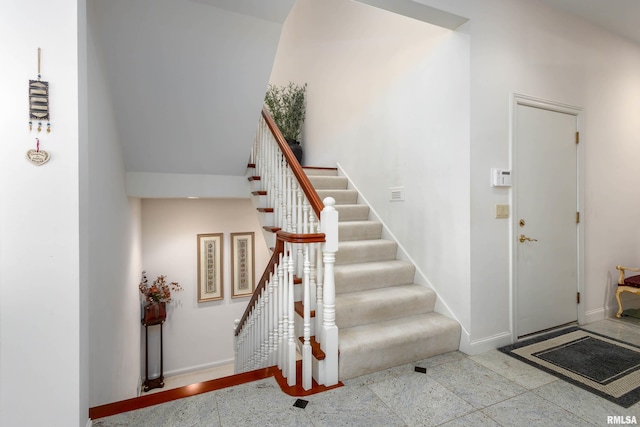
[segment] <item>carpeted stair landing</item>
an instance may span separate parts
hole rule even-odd
[[[460,326],[454,321],[433,311],[436,300],[436,293],[429,288],[414,283],[415,269],[412,264],[396,259],[398,247],[396,242],[382,238],[382,224],[369,219],[369,207],[358,203],[358,193],[348,188],[346,177],[327,175],[327,170],[322,170],[322,175],[316,175],[315,169],[305,169],[321,199],[330,196],[336,200],[336,208],[339,212],[339,250],[336,256],[335,276],[336,286],[336,322],[339,328],[339,378],[343,380],[459,349]]]

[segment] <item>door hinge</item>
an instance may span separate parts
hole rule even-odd
[[[575,140],[576,144],[579,144],[580,140],[580,132],[576,132],[576,138]]]
[[[580,304],[580,292],[577,292],[577,304]]]
[[[580,222],[580,212],[576,212],[576,223],[579,224]]]

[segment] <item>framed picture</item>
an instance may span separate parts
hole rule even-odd
[[[223,291],[224,287],[223,282],[223,233],[216,233],[214,234],[198,234],[197,239],[198,249],[197,253],[198,275],[198,302],[205,302],[219,300],[223,299]]]
[[[254,259],[254,232],[248,232],[244,233],[231,233],[232,279],[232,298],[251,296],[255,288]]]

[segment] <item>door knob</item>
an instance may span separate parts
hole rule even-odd
[[[535,242],[539,240],[535,239],[526,236],[522,234],[519,237],[519,241],[522,243],[526,241]]]

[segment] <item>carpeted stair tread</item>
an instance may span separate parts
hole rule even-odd
[[[339,242],[335,263],[337,265],[366,262],[391,260],[396,258],[397,248],[397,243],[393,241],[384,239],[379,239],[375,240],[364,240]]]
[[[310,182],[316,190],[337,189],[347,189],[348,181],[346,177],[340,176],[308,176]]]
[[[370,289],[374,289],[408,284],[412,284],[415,276],[415,267],[409,262],[394,259],[381,261],[339,265],[335,266],[334,271],[336,293],[355,292]]]
[[[336,295],[336,323],[339,328],[348,328],[375,322],[379,322],[409,316],[426,313],[432,311],[435,305],[436,295],[434,291],[426,287],[414,284],[409,284],[377,289],[346,293]]]
[[[364,221],[352,221],[344,222],[340,221],[338,225],[339,233],[339,241],[370,240],[381,238],[382,228],[382,224],[377,221],[372,221],[366,220]]]
[[[457,350],[460,337],[460,325],[455,321],[435,312],[431,312],[387,321],[358,326],[350,328],[340,328],[339,339],[339,364],[340,380],[344,380],[373,372],[427,358],[439,354]]]
[[[339,222],[359,221],[363,221],[368,220],[370,210],[368,205],[358,204],[343,204],[339,205],[334,205],[339,214]]]
[[[318,194],[321,200],[323,200],[327,197],[331,197],[335,199],[336,204],[357,204],[358,192],[354,190],[338,190],[317,190],[317,194]]]

